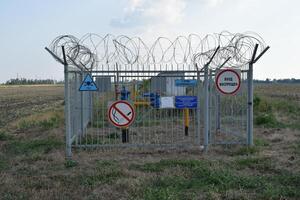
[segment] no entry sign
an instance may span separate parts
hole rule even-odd
[[[218,72],[216,76],[216,86],[219,91],[223,94],[233,94],[237,93],[240,87],[241,83],[240,72],[239,70],[229,69],[223,69]]]
[[[120,100],[122,101],[117,101],[112,104],[109,108],[108,113],[108,117],[110,121],[114,126],[119,127],[126,127],[133,123],[135,116],[135,112],[133,108],[130,104],[129,102]]]

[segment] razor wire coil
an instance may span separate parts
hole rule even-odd
[[[134,64],[142,65],[149,64],[164,64],[168,63],[181,64],[196,64],[203,67],[207,61],[211,58],[217,47],[221,47],[209,66],[212,69],[219,67],[224,61],[230,57],[227,65],[238,68],[244,66],[250,62],[256,44],[258,44],[258,54],[264,50],[266,46],[264,41],[258,34],[251,32],[233,34],[226,31],[220,33],[210,34],[203,37],[196,34],[191,34],[187,36],[177,36],[174,40],[164,37],[157,38],[151,45],[147,45],[140,37],[130,37],[123,35],[116,36],[108,34],[103,37],[97,34],[89,33],[78,39],[74,36],[70,35],[64,35],[56,37],[52,42],[49,47],[52,52],[62,59],[62,46],[64,46],[67,57],[67,61],[70,65],[76,63],[82,65],[86,68],[91,70],[101,64],[111,64],[116,63],[133,65]]]

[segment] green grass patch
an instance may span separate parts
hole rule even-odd
[[[13,139],[13,136],[8,134],[9,133],[3,132],[5,131],[0,131],[0,141],[7,141]]]
[[[157,173],[152,179],[143,185],[139,193],[135,193],[133,198],[154,200],[155,199],[195,199],[199,193],[203,194],[204,198],[209,198],[214,193],[225,197],[228,190],[244,191],[245,198],[248,193],[257,198],[266,199],[291,198],[300,198],[300,193],[299,189],[300,179],[299,174],[285,173],[280,173],[270,176],[262,174],[263,175],[242,175],[236,172],[234,168],[228,166],[224,163],[218,163],[196,160],[162,160],[155,163],[146,163],[142,165],[137,165],[131,166],[131,170],[139,170],[145,172]],[[232,163],[241,167],[252,167],[267,170],[271,166],[261,158],[252,158],[250,159],[244,159],[236,160]],[[175,174],[179,171],[171,169],[178,166],[181,170],[186,172],[184,176],[180,174]],[[163,171],[168,169],[168,173],[164,175]]]
[[[79,143],[83,145],[103,144],[114,144],[119,142],[120,138],[120,134],[116,132],[112,133],[111,133],[105,136],[99,136],[91,134],[86,134],[84,137],[80,138],[79,139]]]
[[[270,113],[264,113],[262,114],[257,116],[255,120],[256,125],[265,125],[272,126],[276,125],[277,122],[274,115]]]
[[[130,165],[129,169],[133,169],[146,172],[161,172],[166,169],[172,167],[180,167],[191,168],[204,165],[206,166],[210,164],[206,161],[202,160],[161,160],[161,161],[153,163],[146,163],[142,165],[134,164]]]
[[[287,99],[281,99],[271,98],[263,96],[257,96],[257,94],[254,98],[254,119],[255,125],[264,127],[269,128],[290,128],[300,130],[300,106],[298,102]]]
[[[95,186],[99,184],[110,184],[119,179],[123,177],[125,177],[125,173],[122,170],[118,163],[114,161],[98,161],[94,170],[93,169],[93,173],[85,174],[81,176],[81,184],[87,186]]]
[[[267,113],[272,112],[272,106],[269,100],[268,102],[265,98],[258,97],[260,96],[256,96],[253,98],[253,102],[254,112],[258,113],[256,112]]]
[[[8,160],[4,158],[5,157],[0,155],[0,172],[8,168]]]
[[[255,146],[264,147],[271,145],[270,144],[266,139],[260,138],[255,138],[254,141]]]
[[[230,154],[233,155],[252,155],[257,154],[260,150],[258,146],[244,146],[240,148],[236,151],[234,151]]]
[[[22,119],[18,122],[17,127],[20,130],[26,130],[34,128],[39,128],[43,130],[49,130],[54,128],[58,128],[59,126],[63,124],[63,118],[62,113],[57,111],[57,112],[44,113],[44,114],[30,116],[26,118]]]
[[[55,138],[50,138],[52,137],[45,139],[24,140],[16,140],[12,141],[7,144],[6,144],[5,148],[7,152],[15,154],[19,154],[38,153],[47,153],[54,149],[62,147],[63,143],[63,142]]]
[[[78,162],[74,160],[66,160],[64,164],[66,168],[70,168],[74,167],[78,165]]]
[[[256,170],[262,172],[260,173],[270,172],[274,172],[278,171],[273,167],[272,161],[270,158],[262,157],[243,157],[235,159],[235,165],[238,170],[247,168]]]

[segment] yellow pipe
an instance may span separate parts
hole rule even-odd
[[[150,104],[150,102],[144,101],[135,101],[134,104],[136,106],[149,106]]]
[[[188,108],[184,108],[184,119],[185,133],[186,137],[188,134],[189,120],[189,109]]]

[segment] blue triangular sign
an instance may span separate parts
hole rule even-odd
[[[82,83],[79,89],[79,91],[97,91],[98,89],[98,88],[95,83],[90,74],[87,74]]]

